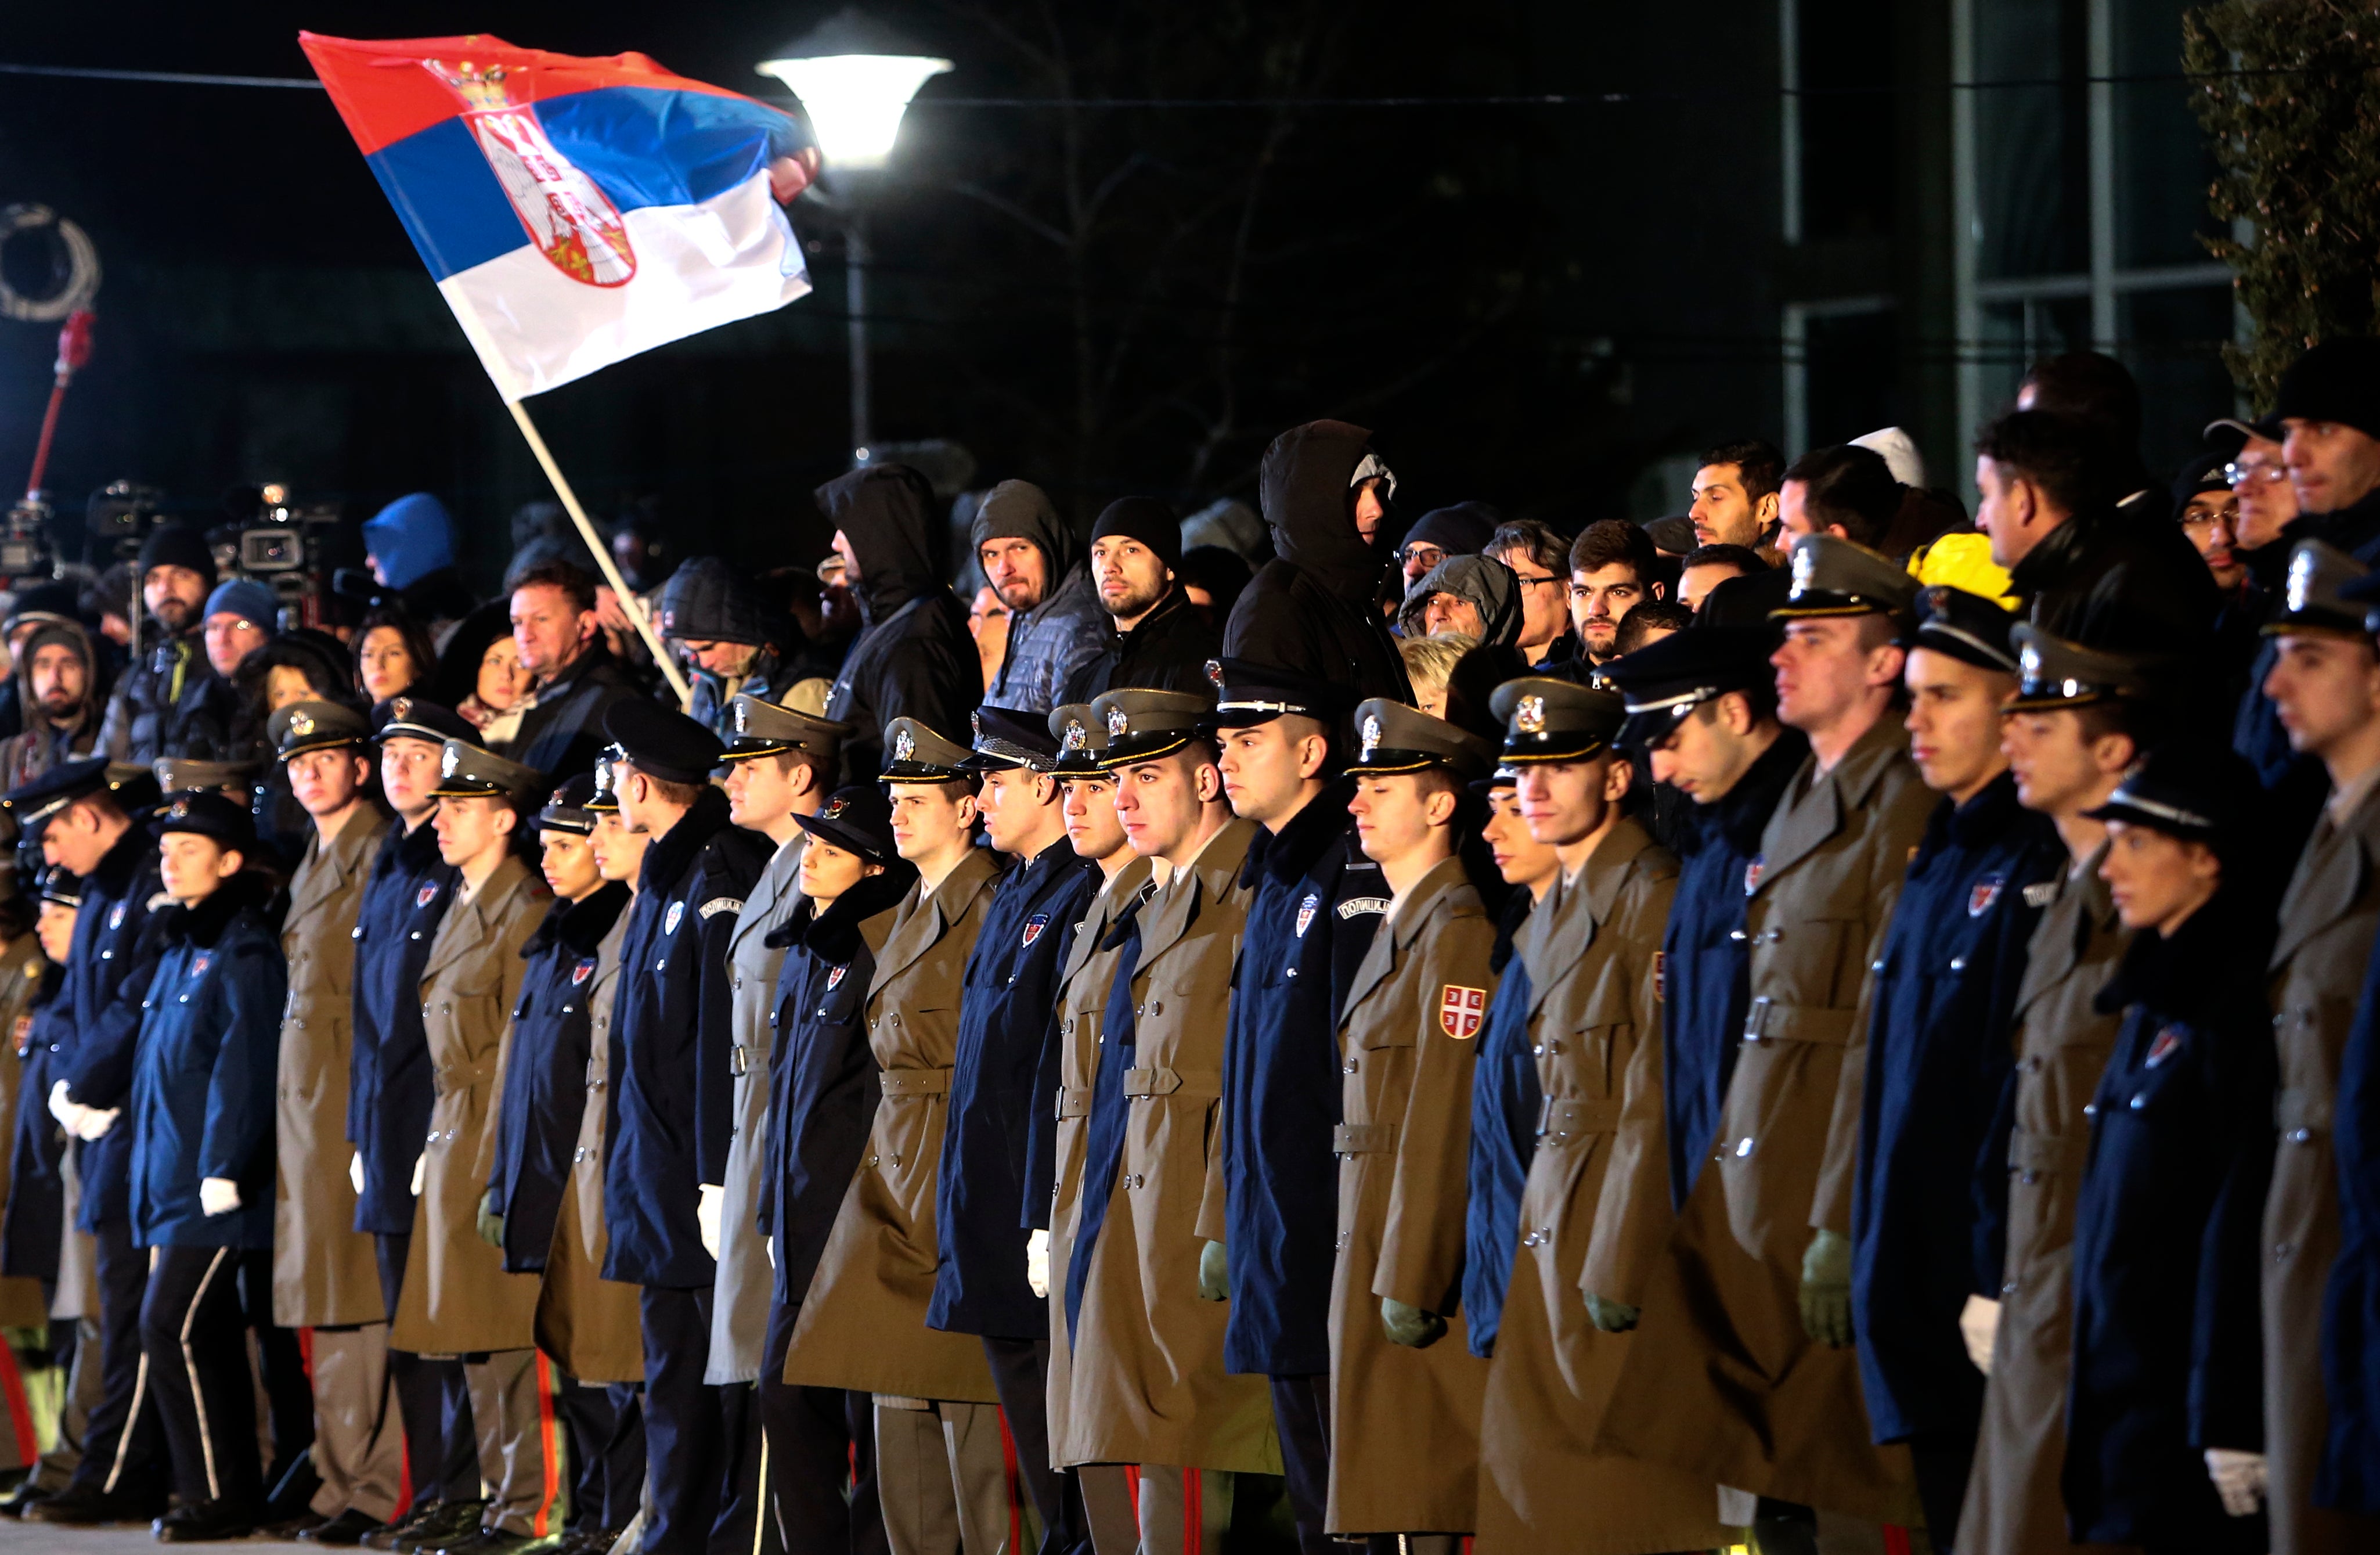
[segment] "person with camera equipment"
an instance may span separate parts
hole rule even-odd
[[[221,729],[210,727],[217,715],[216,681],[201,650],[204,611],[216,580],[214,557],[201,531],[187,526],[170,523],[154,529],[141,545],[138,565],[141,599],[149,623],[140,634],[141,653],[118,684],[109,703],[99,743],[111,759],[146,765],[163,756],[212,755]]]

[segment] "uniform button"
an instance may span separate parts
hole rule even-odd
[[[739,1125],[735,1124],[731,1124],[729,1132],[731,1138],[736,1136],[739,1132]]]
[[[1953,957],[1949,964],[1949,970],[1953,973],[1962,973],[1967,967],[1967,958],[1961,955]]]
[[[1161,1014],[1162,1007],[1161,1002],[1151,1001],[1148,1014],[1153,1017]]]
[[[2292,1142],[2301,1145],[2310,1144],[2313,1136],[2309,1129],[2301,1127],[2291,1131],[2289,1137]]]
[[[177,996],[177,1002],[185,1003],[188,1002],[189,996],[186,993]]]
[[[424,1002],[421,1007],[421,1014],[426,1018],[431,1013],[431,1007],[428,1002]]]
[[[583,1162],[587,1152],[583,1147],[574,1150],[573,1163]]]
[[[1288,979],[1295,979],[1298,976],[1298,968],[1293,966],[1287,968],[1285,975]]]
[[[1533,1044],[1531,1049],[1532,1056],[1543,1056],[1546,1051],[1544,1043]]]
[[[1351,1060],[1342,1064],[1342,1073],[1349,1075],[1356,1074],[1356,1063]]]
[[[662,957],[656,961],[656,972],[664,969],[666,966],[666,957]]]
[[[2272,1018],[2272,1025],[2276,1030],[2283,1028],[2289,1017],[2286,1013],[2275,1014]]]
[[[101,954],[101,959],[105,960],[112,960],[114,953],[112,949],[103,950]]]
[[[1729,937],[1731,942],[1742,943],[1747,940],[1747,935],[1745,931],[1738,929],[1730,931]]]
[[[1885,968],[1885,963],[1880,959],[1870,963],[1869,969],[1873,973],[1882,973]]]
[[[360,941],[363,935],[362,928],[358,926],[350,929],[350,938],[354,941]]]
[[[2135,1111],[2144,1110],[2147,1104],[2147,1095],[2143,1092],[2133,1095],[2131,1099],[2129,1104],[2130,1109]]]
[[[734,989],[740,990],[744,983],[739,973],[732,978],[732,985]]]
[[[1145,1016],[1148,1012],[1145,1004],[1135,1004],[1135,1016]]]
[[[1754,1148],[1754,1138],[1748,1136],[1742,1137],[1735,1148],[1734,1154],[1739,1159],[1748,1158]]]
[[[2020,1181],[2025,1185],[2033,1185],[2039,1180],[2037,1172],[2027,1170],[2021,1174]]]
[[[2011,1296],[2017,1293],[2019,1288],[2018,1282],[2014,1281],[2010,1281],[2004,1282],[2000,1290],[2003,1297]]]
[[[422,931],[417,929],[410,932],[408,937],[412,940],[418,941],[423,937]]]
[[[1549,1040],[1544,1045],[1547,1055],[1558,1056],[1561,1050],[1560,1042],[1556,1040]]]
[[[2099,1110],[2096,1102],[2085,1104],[2083,1111],[2085,1118],[2096,1118]]]

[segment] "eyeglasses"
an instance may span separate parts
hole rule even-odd
[[[1396,553],[1397,561],[1406,565],[1419,565],[1425,567],[1433,567],[1445,558],[1446,553],[1439,547],[1425,544],[1404,546]]]
[[[1566,580],[1557,575],[1524,576],[1516,574],[1516,581],[1523,586],[1553,585],[1559,587],[1564,586]]]
[[[2235,489],[2256,484],[2272,484],[2287,478],[2286,468],[2263,465],[2243,466],[2234,461],[2223,467],[2223,475],[2228,484]]]
[[[2213,511],[2198,510],[2182,512],[2179,520],[2184,529],[2199,529],[2218,523],[2228,525],[2236,523],[2239,514],[2237,497]]]

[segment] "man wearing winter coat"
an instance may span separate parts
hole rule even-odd
[[[1153,498],[1124,497],[1108,505],[1093,528],[1089,564],[1102,615],[1095,635],[1099,650],[1067,682],[1063,701],[1085,704],[1111,689],[1140,688],[1205,693],[1205,665],[1217,650],[1219,639],[1207,613],[1193,604],[1178,577],[1181,562],[1180,525],[1171,508]]]
[[[532,696],[511,746],[519,763],[555,781],[591,769],[605,742],[604,716],[613,704],[639,696],[632,677],[606,646],[596,613],[596,580],[567,562],[554,561],[531,569],[516,579],[510,600],[513,632],[522,667],[535,677]]]
[[[221,680],[212,674],[202,645],[203,606],[217,579],[213,555],[200,531],[171,523],[153,530],[143,544],[138,565],[142,601],[149,618],[140,637],[140,655],[118,681],[111,696],[100,744],[112,759],[145,765],[162,756],[215,757],[225,737],[227,714]]]
[[[767,702],[777,702],[800,674],[795,653],[797,628],[788,616],[766,608],[749,583],[721,557],[691,557],[674,571],[662,589],[655,626],[688,668],[692,695],[687,712],[724,739],[731,737],[731,702],[745,693]]]
[[[1356,700],[1378,695],[1409,700],[1412,688],[1393,639],[1381,617],[1378,603],[1389,556],[1384,523],[1395,479],[1371,450],[1369,431],[1342,421],[1320,420],[1292,429],[1277,437],[1264,456],[1260,478],[1262,507],[1278,554],[1259,571],[1234,605],[1223,635],[1222,654],[1273,664],[1344,686]]]
[[[905,466],[886,465],[854,470],[817,489],[818,505],[835,528],[834,549],[844,565],[844,582],[858,601],[862,623],[827,700],[822,716],[855,727],[842,752],[844,783],[874,781],[884,770],[882,731],[903,716],[936,730],[964,729],[967,714],[981,700],[981,672],[964,608],[949,587],[930,489],[921,475]]]
[[[0,742],[0,788],[16,788],[57,765],[89,756],[95,747],[103,711],[98,670],[87,631],[76,621],[44,621],[30,633],[17,651],[11,676],[26,723],[24,730]]]
[[[990,585],[1011,614],[1005,658],[983,699],[985,705],[1047,716],[1081,668],[1098,656],[1109,623],[1080,541],[1039,486],[1013,479],[996,485],[985,497],[973,520],[969,541]]]

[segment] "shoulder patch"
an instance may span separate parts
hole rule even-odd
[[[2145,1056],[2144,1066],[2150,1068],[2157,1067],[2181,1050],[2183,1038],[2180,1027],[2168,1026],[2159,1030]]]
[[[1294,931],[1296,938],[1303,939],[1318,909],[1320,899],[1318,893],[1308,893],[1302,900],[1295,917]]]
[[[742,913],[746,905],[744,898],[714,897],[702,904],[698,910],[699,917],[706,920],[722,912]]]
[[[1990,909],[2000,897],[2006,879],[2005,873],[1996,873],[1973,882],[1971,886],[1966,910],[1971,918],[1980,917]]]
[[[1339,904],[1336,909],[1337,916],[1343,920],[1367,914],[1386,914],[1390,904],[1387,897],[1354,897]]]
[[[112,909],[107,919],[107,927],[112,931],[120,928],[128,906],[128,903],[117,902]]]
[[[2045,908],[2054,901],[2058,894],[2058,883],[2055,880],[2031,883],[2022,888],[2022,897],[2026,906],[2034,908]]]
[[[1023,927],[1019,948],[1029,948],[1040,938],[1050,921],[1050,916],[1047,911],[1030,916]]]
[[[1484,1018],[1488,997],[1485,988],[1448,984],[1442,985],[1439,1009],[1439,1022],[1445,1034],[1457,1040],[1466,1040],[1476,1034]]]
[[[1755,856],[1747,862],[1743,875],[1743,891],[1746,897],[1754,894],[1757,890],[1765,870],[1765,856]]]
[[[570,980],[573,986],[582,985],[597,967],[597,958],[583,958],[577,962],[573,968]]]

